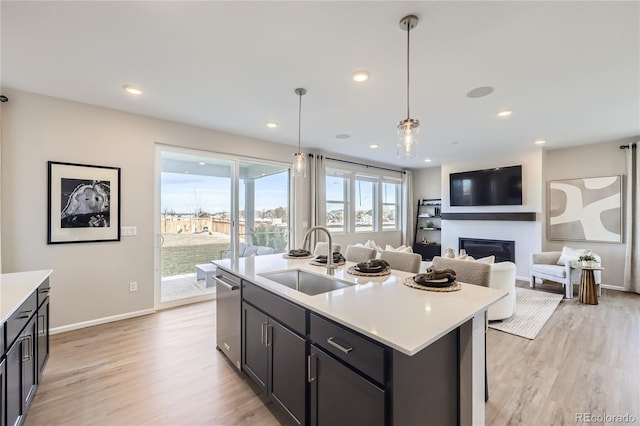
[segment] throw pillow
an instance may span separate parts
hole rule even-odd
[[[390,245],[387,244],[384,249],[386,251],[396,251],[396,249]]]
[[[383,250],[383,248],[377,245],[374,240],[368,240],[364,245],[364,247],[368,248],[372,248],[375,249],[378,254],[382,252]]]
[[[495,262],[495,256],[493,255],[482,258],[476,260],[476,261],[481,263],[492,264]]]
[[[398,248],[395,250],[399,252],[413,253],[413,251],[411,246],[402,246]]]
[[[468,258],[471,256],[466,255],[462,255],[457,257],[458,260],[468,260]],[[470,259],[469,260],[470,260],[474,259],[472,258]]]
[[[579,256],[586,254],[588,250],[586,249],[576,249],[569,247],[564,246],[559,259],[556,264],[564,266],[568,262],[577,261]]]
[[[467,255],[466,255],[464,260],[469,261],[475,261],[475,258],[471,257],[473,256]]]

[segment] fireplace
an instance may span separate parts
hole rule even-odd
[[[465,249],[466,253],[476,259],[494,255],[496,264],[498,262],[510,261],[515,263],[515,241],[481,239],[467,238],[459,238],[459,249]]]

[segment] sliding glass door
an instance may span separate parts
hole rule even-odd
[[[290,179],[288,166],[263,164],[243,161],[240,165],[239,196],[239,225],[239,255],[245,255],[247,250],[254,251],[258,254],[272,252],[266,248],[272,248],[274,253],[287,251],[289,243],[290,214],[289,201],[289,183]]]
[[[227,255],[231,248],[232,224],[232,188],[235,166],[234,161],[199,153],[192,154],[180,152],[161,151],[160,193],[160,290],[160,305],[212,294],[216,290],[211,280],[207,280],[208,265],[211,261]]]
[[[157,275],[156,296],[156,307],[165,307],[213,298],[216,286],[211,278],[215,269],[211,261],[236,256],[240,257],[285,252],[289,244],[289,222],[290,176],[288,164],[274,164],[245,160],[237,160],[224,155],[200,151],[158,146],[159,183],[158,187],[159,201],[158,246],[156,254]]]

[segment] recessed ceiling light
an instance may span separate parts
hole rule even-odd
[[[141,95],[143,92],[141,88],[131,85],[124,85],[123,88],[125,91],[131,94],[136,95]]]
[[[278,127],[278,123],[272,121],[268,121],[267,123],[266,121],[266,126],[269,128],[274,128]]]
[[[199,162],[198,164],[202,166],[203,166],[207,163],[203,162]]]
[[[358,71],[354,72],[353,77],[352,77],[354,81],[359,82],[363,82],[369,79],[369,74],[367,71],[361,70],[363,71]]]
[[[335,138],[340,139],[349,139],[351,136],[348,134],[339,134],[335,136],[337,137]]]
[[[431,158],[427,158],[423,161],[428,163],[432,161],[432,159]]]
[[[492,87],[486,86],[482,86],[484,87],[478,87],[471,90],[467,93],[467,97],[472,98],[478,98],[486,96],[492,93],[494,89]]]
[[[184,174],[188,174],[191,172],[187,171],[184,171]]]
[[[542,139],[538,139],[534,141],[534,144],[539,145],[544,145],[546,142],[546,140]]]
[[[371,144],[368,146],[372,149],[377,149],[379,146],[379,144]]]
[[[512,110],[504,110],[499,112],[496,114],[500,117],[506,117],[510,116],[513,112]]]

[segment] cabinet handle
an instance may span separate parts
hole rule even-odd
[[[265,340],[265,323],[261,323],[261,343],[262,345],[266,345]]]
[[[269,337],[272,332],[273,329],[271,325],[272,324],[266,323],[265,330],[266,330],[265,341],[266,339],[265,345],[266,347],[270,347],[273,339],[271,335],[271,340]],[[270,331],[271,329],[271,333]]]
[[[224,276],[220,275],[219,275],[214,277],[215,281],[225,287],[229,290],[234,291],[238,289],[239,289],[239,285],[233,285],[229,284],[221,279]]]
[[[45,329],[46,323],[45,316],[43,315],[39,315],[38,318],[38,335],[40,336],[44,336],[47,334],[47,330]],[[42,321],[42,326],[40,326],[40,321]]]
[[[44,289],[40,289],[39,292],[40,293],[49,293],[50,289],[51,288],[42,288]]]
[[[312,358],[316,356],[315,354],[310,354],[309,356],[308,354],[307,367],[308,379],[308,383],[314,382],[316,378],[312,376],[312,369],[311,365],[312,361]]]
[[[32,337],[31,335],[27,335],[22,338],[21,342],[23,353],[22,358],[22,362],[26,362],[31,360],[32,353],[31,355],[33,345],[32,342]],[[24,351],[24,345],[25,341],[28,345],[27,349],[28,350]]]
[[[19,319],[24,319],[29,318],[30,314],[34,311],[33,309],[29,309],[29,310],[20,311],[20,314],[25,314],[18,317],[16,318]]]
[[[354,349],[351,347],[347,348],[334,341],[334,337],[331,337],[327,339],[327,343],[328,343],[336,348],[346,354],[348,354]]]

